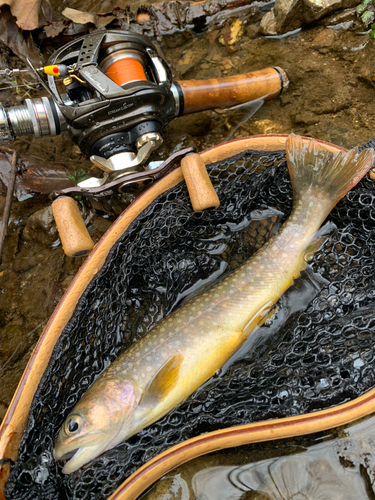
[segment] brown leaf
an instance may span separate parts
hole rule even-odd
[[[40,4],[41,0],[0,0],[0,7],[4,5],[9,5],[12,14],[17,20],[16,22],[18,26],[24,30],[30,31],[35,29],[39,27],[39,20],[38,22]]]
[[[69,180],[67,176],[73,172],[62,165],[49,165],[45,163],[45,161],[30,157],[28,158],[22,158],[23,168],[19,181],[19,185],[32,192],[43,194],[50,194],[51,192],[69,187],[75,186],[75,181]]]
[[[47,23],[51,23],[55,20],[54,17],[54,13],[51,5],[49,1],[50,0],[41,0],[40,14],[39,19],[39,27],[43,26]]]
[[[37,158],[20,155],[22,167],[17,174],[16,183],[16,188],[15,193],[19,201],[29,197],[30,193],[49,194],[54,191],[63,189],[69,187],[75,186],[76,183],[68,178],[68,175],[73,173],[69,169],[62,165],[49,165],[44,161]],[[9,179],[11,157],[4,153],[0,153],[0,192],[5,194]]]
[[[40,66],[40,58],[35,46],[30,32],[22,31],[16,24],[15,20],[10,11],[8,6],[2,6],[0,12],[0,40],[6,44],[20,59],[26,62],[26,58],[29,58],[34,65]]]
[[[44,31],[47,37],[52,38],[56,37],[57,36],[63,31],[66,26],[66,22],[64,21],[59,21],[57,22],[53,22],[49,24],[44,27]]]
[[[111,14],[100,14],[85,12],[70,8],[65,8],[62,14],[69,19],[75,23],[79,24],[83,24],[92,23],[98,28],[104,27],[114,20],[116,18]]]

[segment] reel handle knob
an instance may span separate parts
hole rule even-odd
[[[84,255],[90,252],[94,245],[94,243],[89,234],[83,220],[77,204],[75,200],[68,196],[63,196],[56,199],[52,202],[52,210],[59,234],[63,249],[66,255],[70,257],[76,257]]]
[[[192,153],[192,154],[185,156],[181,161],[182,172],[187,186],[190,198],[194,211],[201,211],[210,208],[218,208],[221,203],[208,175],[205,164],[200,155],[196,153]]]

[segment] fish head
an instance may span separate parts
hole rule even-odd
[[[65,474],[70,474],[89,462],[107,450],[112,448],[122,441],[135,407],[136,393],[133,383],[127,380],[106,379],[102,380],[98,379],[89,389],[67,417],[56,438],[54,449],[54,456],[56,460],[63,460],[70,458],[61,471]]]

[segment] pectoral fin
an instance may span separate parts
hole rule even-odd
[[[178,380],[179,372],[184,357],[181,355],[175,355],[168,360],[159,370],[152,379],[146,388],[141,400],[141,404],[145,406],[155,406],[160,400],[164,399],[169,392],[174,388]]]

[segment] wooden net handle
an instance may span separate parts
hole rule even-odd
[[[194,211],[201,211],[210,208],[218,208],[220,204],[218,196],[214,188],[208,175],[204,161],[199,154],[194,153],[184,157],[181,161],[182,172],[188,189],[190,198]]]
[[[70,257],[75,257],[85,255],[94,247],[94,243],[89,234],[83,220],[77,204],[75,200],[68,196],[63,196],[53,201],[52,206],[53,213],[65,254]]]

